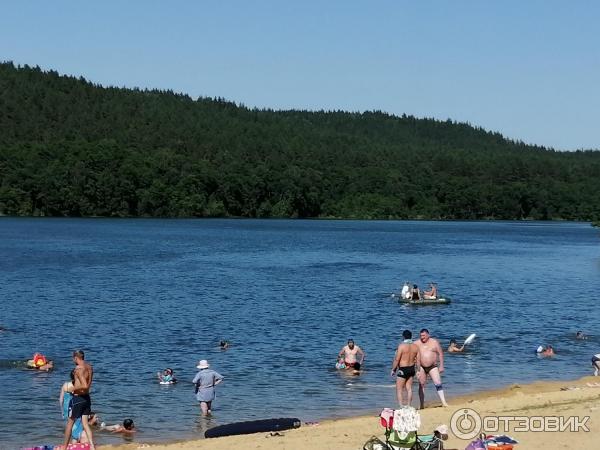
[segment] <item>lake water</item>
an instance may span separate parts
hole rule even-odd
[[[135,440],[158,441],[201,437],[207,427],[244,419],[293,416],[306,420],[373,412],[396,403],[389,367],[402,330],[426,327],[447,346],[450,337],[461,339],[475,331],[479,336],[467,355],[447,355],[444,383],[448,395],[541,379],[572,379],[591,373],[589,358],[600,351],[600,338],[577,342],[572,337],[578,329],[598,334],[600,271],[600,231],[586,224],[526,222],[423,222],[198,220],[24,219],[1,218],[0,223],[0,325],[8,329],[0,334],[0,449],[61,441],[63,425],[58,404],[59,389],[72,367],[71,350],[82,348],[95,369],[93,407],[108,424],[132,417],[140,430]],[[201,419],[191,383],[159,387],[154,373],[169,365],[181,381],[192,380],[201,357],[227,378],[218,390],[212,420]],[[451,305],[416,308],[395,303],[389,295],[407,280],[423,285],[432,280],[454,301]],[[336,354],[350,336],[367,352],[365,370],[360,377],[348,377],[333,370]],[[56,369],[50,373],[34,373],[17,366],[37,350],[55,359]],[[533,349],[545,343],[555,344],[558,354],[553,360],[537,359]],[[122,443],[122,437],[97,432],[99,443]],[[231,340],[232,348],[223,352],[217,348],[219,339]],[[427,398],[435,400],[435,390],[430,386]]]

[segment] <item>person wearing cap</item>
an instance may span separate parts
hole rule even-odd
[[[338,354],[338,358],[343,357],[346,369],[354,369],[355,371],[359,371],[363,363],[365,357],[365,353],[359,346],[354,343],[353,339],[349,339],[347,345],[342,348]],[[360,361],[358,360],[357,356],[360,356]]]
[[[223,376],[211,369],[207,360],[200,360],[197,366],[196,366],[199,370],[192,382],[194,383],[196,387],[195,391],[197,400],[199,401],[203,416],[211,415],[211,410],[212,402],[215,398],[215,386],[221,383],[223,379]]]

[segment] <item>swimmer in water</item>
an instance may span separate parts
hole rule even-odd
[[[219,345],[221,350],[225,350],[229,348],[230,344],[229,341],[225,340],[221,340]]]
[[[27,361],[27,367],[29,368],[47,372],[53,369],[53,361],[48,360],[46,356],[40,353],[34,353],[33,358]]]
[[[578,340],[585,340],[589,338],[581,331],[577,331],[575,338]]]
[[[174,371],[170,368],[166,368],[162,373],[158,371],[158,376],[159,382],[164,383],[176,383],[177,381],[174,375]]]
[[[132,419],[125,419],[122,425],[117,424],[115,425],[101,425],[101,429],[104,430],[110,431],[114,433],[121,433],[126,435],[130,435],[136,432],[137,430],[134,423]]]
[[[546,357],[551,357],[555,355],[555,353],[553,347],[550,345],[548,345],[540,354],[541,356]]]
[[[451,339],[450,344],[447,350],[450,353],[459,353],[464,351],[465,345],[463,344],[460,348],[457,344],[457,342],[455,339]]]

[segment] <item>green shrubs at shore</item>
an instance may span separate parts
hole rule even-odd
[[[259,217],[314,217],[392,219],[560,219],[600,221],[600,151],[561,152],[509,140],[498,134],[462,123],[370,112],[281,111],[250,109],[222,99],[198,98],[166,91],[100,87],[81,78],[61,76],[56,72],[6,63],[0,64],[0,214],[28,216]]]

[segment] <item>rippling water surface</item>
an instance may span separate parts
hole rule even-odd
[[[117,423],[130,416],[141,429],[135,440],[157,441],[200,437],[207,427],[243,419],[289,416],[310,420],[373,411],[396,404],[389,369],[401,330],[427,328],[446,345],[451,337],[462,338],[475,331],[479,336],[467,355],[448,355],[444,381],[448,395],[538,379],[570,379],[590,373],[589,359],[600,350],[600,337],[575,342],[573,335],[579,329],[599,334],[600,232],[587,224],[524,222],[403,222],[204,220],[0,219],[0,325],[9,331],[0,331],[0,448],[59,442],[63,425],[58,404],[59,389],[72,367],[70,352],[81,347],[96,370],[92,404],[106,422]],[[201,420],[190,380],[194,377],[197,359],[205,358],[227,379],[218,389],[213,420]],[[415,308],[397,304],[388,295],[406,279],[424,285],[433,279],[455,301],[449,306]],[[359,377],[348,377],[333,370],[336,353],[350,336],[367,352],[365,372]],[[56,369],[49,374],[25,371],[19,363],[40,350],[55,359]],[[155,371],[170,365],[182,383],[174,386],[158,386]],[[538,344],[553,343],[559,354],[552,360],[539,360],[533,353]],[[97,433],[100,443],[122,442],[122,437]],[[217,348],[219,339],[231,340],[232,347],[224,352]]]

